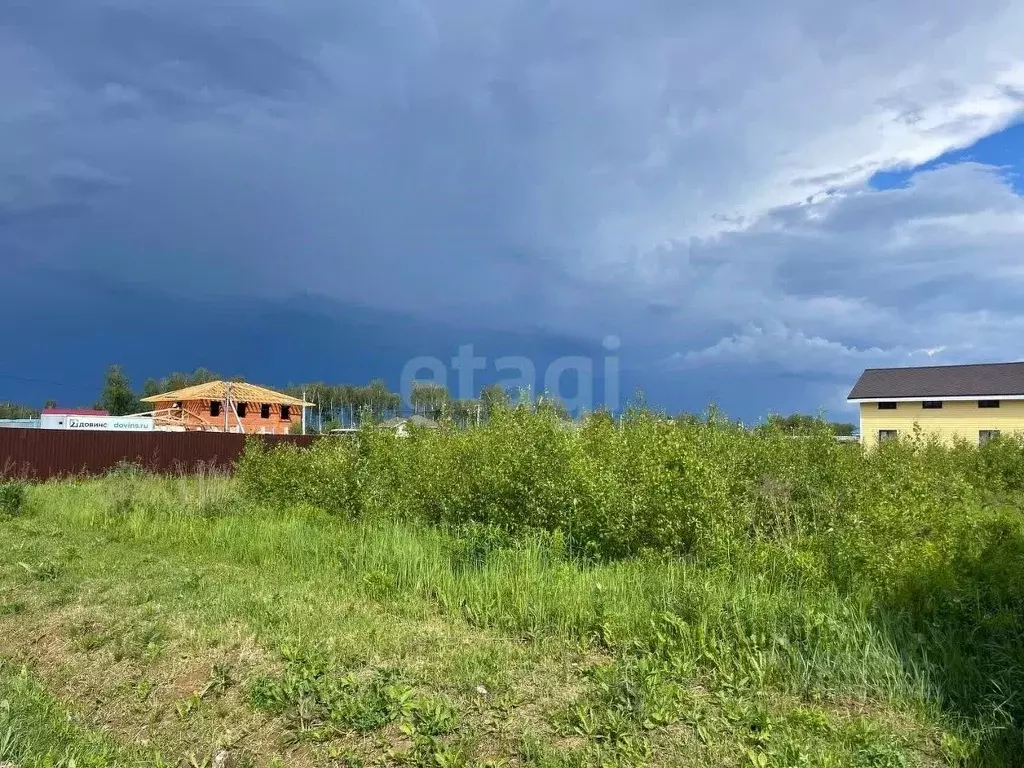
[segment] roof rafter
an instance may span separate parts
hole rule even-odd
[[[148,403],[183,402],[201,400],[224,401],[226,391],[232,401],[257,404],[271,404],[301,407],[310,407],[315,404],[249,383],[236,382],[214,381],[144,398],[140,401]]]

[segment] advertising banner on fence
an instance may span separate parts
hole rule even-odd
[[[145,417],[129,417],[70,415],[43,415],[41,425],[43,429],[60,429],[80,431],[88,430],[129,432],[154,431],[154,419]]]

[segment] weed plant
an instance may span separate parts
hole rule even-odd
[[[12,517],[22,513],[26,496],[24,483],[14,481],[6,481],[0,480],[0,517]]]

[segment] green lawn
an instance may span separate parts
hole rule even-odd
[[[941,706],[943,694],[921,638],[879,618],[868,597],[801,582],[798,567],[774,568],[770,562],[714,568],[666,558],[641,558],[601,566],[570,562],[550,540],[502,547],[409,524],[341,521],[310,509],[264,509],[242,502],[233,481],[221,478],[163,479],[123,476],[31,487],[21,513],[0,523],[0,758],[20,766],[209,765],[222,752],[236,765],[922,766],[967,763],[998,721],[964,717]]]

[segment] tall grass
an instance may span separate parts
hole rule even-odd
[[[515,760],[528,765],[632,765],[682,762],[695,746],[671,741],[692,728],[706,764],[787,765],[1024,764],[1024,533],[1021,526],[1024,444],[1009,438],[978,448],[912,439],[866,454],[822,431],[795,438],[766,428],[750,434],[718,419],[678,425],[636,410],[620,426],[599,415],[573,428],[546,414],[511,408],[480,429],[415,432],[408,439],[370,430],[357,441],[324,439],[308,450],[249,448],[235,480],[213,476],[158,478],[124,469],[105,479],[17,487],[17,510],[0,521],[1,616],[11,623],[69,600],[92,604],[97,636],[124,634],[138,659],[172,635],[169,627],[242,627],[267,649],[285,647],[284,672],[263,675],[252,701],[289,722],[304,705],[316,705],[317,738],[334,739],[345,728],[409,726],[423,765],[441,765],[434,748],[457,752],[463,735],[484,755],[509,746],[492,740],[489,722],[509,718],[494,690],[537,696],[536,675],[561,674],[572,695],[541,685],[545,725]],[[35,690],[12,679],[10,667],[0,670],[6,697],[31,703]],[[160,628],[106,626],[123,612]],[[15,759],[47,753],[20,743]],[[21,735],[39,728],[18,720]]]
[[[543,647],[553,643],[585,649],[612,660],[616,675],[651,677],[650,665],[636,673],[633,664],[658,662],[657,675],[669,686],[700,684],[712,691],[727,689],[741,697],[768,690],[813,702],[849,697],[926,711],[941,693],[926,667],[909,664],[900,644],[914,642],[906,627],[882,625],[868,593],[846,594],[793,568],[790,558],[768,550],[756,560],[710,564],[657,554],[607,561],[573,558],[559,537],[533,532],[508,537],[482,526],[449,530],[413,521],[351,520],[330,516],[306,506],[271,508],[243,503],[231,483],[213,478],[169,479],[122,476],[78,485],[55,484],[32,489],[32,506],[46,512],[27,523],[49,529],[57,521],[85,541],[113,541],[121,552],[139,553],[117,565],[97,559],[97,567],[109,579],[117,566],[131,578],[143,562],[171,561],[190,572],[212,574],[188,584],[188,612],[211,623],[243,621],[269,646],[324,642],[340,631],[331,614],[334,594],[419,621],[439,615]],[[163,600],[181,589],[173,579]],[[965,726],[975,730],[992,725],[978,720]],[[963,725],[955,717],[943,725],[956,729]]]
[[[945,446],[920,435],[867,452],[835,441],[825,428],[796,438],[768,428],[750,433],[713,417],[702,423],[677,424],[634,410],[618,426],[599,414],[573,429],[546,413],[512,407],[479,429],[423,431],[404,439],[379,431],[352,441],[322,441],[309,451],[249,449],[239,470],[247,496],[271,505],[301,500],[359,523],[341,558],[379,590],[422,593],[450,612],[505,631],[599,637],[613,647],[648,647],[652,637],[670,636],[696,663],[770,681],[771,686],[803,695],[824,689],[916,701],[985,732],[979,755],[1023,761],[1024,702],[1012,692],[1024,689],[1024,543],[1020,501],[1024,485],[1024,441],[1010,437],[980,448],[963,444]]]

